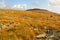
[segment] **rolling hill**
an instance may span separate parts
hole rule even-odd
[[[50,29],[54,31],[59,31],[60,33],[60,18],[59,14],[58,14],[51,12],[47,11],[49,10],[40,9],[36,9],[22,10],[8,10],[0,9],[0,40],[34,40],[34,39],[37,35],[45,33],[47,30],[48,29]]]

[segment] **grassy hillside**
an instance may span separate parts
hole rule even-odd
[[[22,10],[2,10],[1,8],[0,13],[0,40],[32,40],[36,37],[35,36],[43,33],[46,32],[46,28],[50,28],[55,31],[60,31],[60,16],[57,16],[59,15],[52,12],[50,12],[46,10],[43,11],[42,9],[42,11],[38,10],[26,10],[28,11]]]

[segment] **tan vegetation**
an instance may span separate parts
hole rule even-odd
[[[0,40],[33,40],[36,35],[43,33],[46,31],[45,28],[48,27],[52,28],[54,31],[60,31],[60,16],[57,16],[59,15],[52,12],[47,11],[47,13],[45,10],[45,13],[42,9],[41,13],[39,9],[39,11],[34,10],[36,11],[32,10],[34,11],[30,10],[30,11],[19,10],[0,10]]]

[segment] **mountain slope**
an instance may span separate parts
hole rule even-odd
[[[27,10],[29,11],[21,10],[0,10],[0,40],[33,40],[34,39],[36,35],[38,35],[47,31],[46,28],[50,28],[55,31],[60,31],[60,16],[59,18],[58,14],[50,13],[48,13],[49,11],[45,13],[42,12],[42,14],[40,11],[36,12],[37,11],[32,12],[34,11],[31,11]]]

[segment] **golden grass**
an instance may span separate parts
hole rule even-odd
[[[0,40],[34,40],[32,39],[36,36],[35,35],[42,33],[46,31],[45,28],[46,27],[51,27],[53,30],[60,31],[60,16],[59,18],[58,14],[55,14],[48,11],[49,12],[42,12],[42,10],[40,14],[40,12],[33,11],[29,11],[17,10],[0,10]]]

